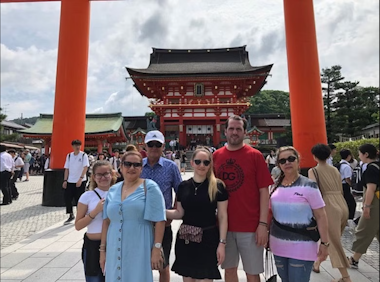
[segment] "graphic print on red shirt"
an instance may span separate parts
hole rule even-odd
[[[259,222],[260,212],[260,195],[259,188],[267,189],[273,182],[263,156],[261,152],[245,144],[241,149],[234,151],[229,151],[226,146],[219,149],[213,154],[214,166],[215,175],[226,183],[226,188],[229,193],[228,212],[228,231],[239,232],[255,232]]]

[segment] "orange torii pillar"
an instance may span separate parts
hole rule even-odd
[[[304,174],[306,170],[316,164],[311,153],[311,148],[318,143],[327,143],[327,139],[324,114],[317,46],[313,4],[313,0],[284,0],[284,7],[285,25],[289,83],[291,119],[293,142],[294,147],[300,152],[302,173]]]
[[[56,83],[51,148],[51,166],[52,170],[45,173],[44,181],[42,205],[47,206],[64,206],[64,201],[63,192],[61,188],[63,180],[63,168],[67,153],[72,151],[71,141],[75,139],[81,140],[83,151],[85,144],[85,128],[86,106],[87,79],[88,63],[89,38],[90,18],[90,4],[89,0],[61,0],[61,13],[58,50]]]
[[[64,206],[64,201],[62,188],[63,176],[63,168],[67,153],[72,152],[71,142],[75,139],[81,140],[83,150],[84,146],[87,79],[89,39],[90,15],[90,4],[89,0],[61,0],[61,11],[58,52],[53,124],[52,133],[50,167],[52,170],[45,171],[42,205],[47,206]],[[0,0],[1,3],[18,2],[49,2],[54,0]]]

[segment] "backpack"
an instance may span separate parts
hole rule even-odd
[[[340,172],[341,165],[343,164],[347,165],[351,167],[349,164],[345,163],[339,163],[341,162],[334,164],[334,168],[335,166],[338,170]]]
[[[83,161],[85,153],[83,151],[82,156],[82,163],[83,165]],[[68,156],[68,161],[70,161],[70,157],[71,153],[69,153]]]
[[[362,165],[354,168],[353,171],[351,179],[352,187],[352,192],[356,193],[357,194],[363,194],[363,185],[361,181],[362,175],[363,174]]]

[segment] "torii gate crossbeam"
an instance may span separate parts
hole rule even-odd
[[[80,139],[84,145],[86,99],[90,17],[90,0],[61,0],[61,12],[54,110],[51,152],[51,166],[53,170],[51,176],[45,175],[43,205],[63,205],[63,196],[59,193],[63,178],[62,168],[65,160],[66,154],[71,151],[71,140]],[[314,15],[313,0],[284,0],[284,10],[289,82],[292,129],[294,145],[302,156],[301,168],[309,168],[315,164],[310,151],[314,144],[327,142],[320,77]],[[56,0],[0,0],[0,3],[41,2],[50,2]],[[52,194],[51,199],[45,200],[45,188],[49,188],[48,194]]]

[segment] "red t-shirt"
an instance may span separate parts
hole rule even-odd
[[[260,199],[259,188],[267,189],[273,182],[265,161],[261,152],[245,144],[241,149],[234,151],[229,151],[225,146],[213,153],[215,176],[224,181],[226,188],[229,193],[228,206],[228,231],[239,232],[256,232],[259,221],[260,213]]]

